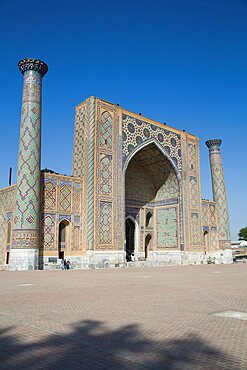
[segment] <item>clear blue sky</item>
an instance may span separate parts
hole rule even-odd
[[[232,239],[236,239],[239,228],[247,225],[247,173],[246,169],[247,131],[247,0],[156,0],[96,1],[72,0],[68,1],[44,0],[39,2],[0,0],[0,63],[1,67],[0,88],[0,188],[8,184],[8,168],[12,165],[15,176],[16,172],[22,87],[22,78],[16,64],[21,58],[34,57],[46,61],[50,69],[43,82],[42,168],[49,167],[60,173],[71,174],[74,113],[74,107],[90,95],[97,96],[149,117],[200,136],[201,142],[202,197],[212,199],[208,151],[204,143],[209,138],[223,138],[222,151],[232,227]]]

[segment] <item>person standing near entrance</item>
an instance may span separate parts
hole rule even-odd
[[[64,270],[65,268],[65,263],[63,257],[61,260],[61,269]]]

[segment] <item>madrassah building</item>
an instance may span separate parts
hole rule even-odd
[[[61,259],[69,259],[75,268],[120,267],[133,265],[164,265],[196,263],[204,263],[210,255],[218,263],[231,263],[229,217],[219,139],[208,140],[206,144],[209,150],[214,201],[202,200],[201,191],[199,141],[198,137],[157,122],[141,115],[130,112],[119,106],[95,97],[90,97],[76,106],[72,171],[72,176],[61,175],[49,170],[41,170],[41,107],[42,79],[48,70],[46,63],[36,59],[23,59],[18,65],[23,77],[23,89],[17,179],[16,184],[0,190],[0,267],[12,270],[43,269],[59,267]]]

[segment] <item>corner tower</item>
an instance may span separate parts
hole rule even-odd
[[[228,247],[231,242],[230,231],[229,216],[225,185],[220,146],[223,141],[219,139],[207,140],[206,144],[209,149],[210,164],[211,170],[212,182],[213,198],[216,203],[216,205],[218,216],[218,231],[220,246],[221,248]]]
[[[41,107],[42,79],[48,70],[47,65],[42,61],[35,59],[23,59],[17,64],[23,76],[23,88],[19,146],[18,159],[18,166],[16,196],[14,215],[14,224],[12,237],[11,266],[12,269],[38,269],[39,245],[40,204],[40,171],[41,149]]]

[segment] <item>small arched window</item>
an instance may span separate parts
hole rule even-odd
[[[207,243],[208,235],[209,234],[207,230],[205,230],[203,234],[204,240],[204,245],[208,244]]]
[[[11,221],[9,221],[7,225],[7,244],[10,244],[11,240]]]
[[[153,216],[151,212],[148,212],[146,215],[146,227],[151,227],[152,225],[152,218]]]
[[[65,243],[66,241],[66,229],[69,224],[70,223],[66,220],[64,220],[60,222],[59,227],[59,242],[61,243]]]
[[[145,259],[149,258],[148,257],[148,253],[151,245],[152,235],[150,234],[148,234],[145,239]]]

